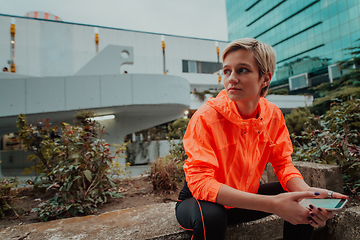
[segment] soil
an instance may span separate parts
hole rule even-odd
[[[121,198],[110,198],[107,203],[100,205],[94,215],[98,215],[102,213],[123,209],[149,205],[159,203],[174,202],[177,200],[178,194],[182,186],[178,186],[178,190],[174,191],[168,191],[160,190],[154,191],[149,177],[144,176],[139,178],[124,179],[116,183],[119,187],[121,194],[125,197]],[[32,212],[31,209],[38,207],[39,204],[52,197],[52,193],[43,194],[32,190],[32,188],[19,189],[17,196],[13,202],[13,206],[17,206],[15,210],[19,216],[17,218],[13,211],[8,212],[4,218],[0,218],[0,229],[20,225],[41,222],[36,213]]]

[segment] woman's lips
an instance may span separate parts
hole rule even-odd
[[[228,92],[235,92],[240,90],[242,89],[234,88],[230,88],[229,87]]]

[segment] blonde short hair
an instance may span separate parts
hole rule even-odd
[[[231,52],[236,51],[242,49],[253,52],[255,58],[259,69],[259,78],[269,72],[270,72],[272,77],[274,74],[276,62],[276,53],[272,46],[252,38],[243,38],[241,39],[235,40],[228,44],[224,51],[222,56],[223,63],[227,55]],[[261,91],[260,95],[265,96],[268,90],[270,84],[267,84]]]

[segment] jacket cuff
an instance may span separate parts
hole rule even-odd
[[[208,197],[207,201],[213,202],[216,203],[217,198],[219,191],[219,190],[223,183],[217,182],[219,181],[214,180],[213,184],[212,182],[208,189],[209,193],[208,192]]]

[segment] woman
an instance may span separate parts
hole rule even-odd
[[[302,206],[297,202],[304,198],[325,198],[329,197],[338,198],[348,198],[342,194],[322,189],[309,187],[304,181],[299,171],[293,166],[291,157],[292,146],[282,113],[275,105],[269,102],[264,98],[275,70],[276,56],[274,49],[270,46],[254,39],[246,38],[231,42],[224,51],[223,56],[224,90],[215,98],[208,100],[192,117],[183,140],[185,150],[189,158],[185,161],[184,168],[186,179],[186,184],[180,193],[176,208],[176,216],[180,225],[185,229],[193,231],[193,239],[224,239],[226,228],[229,223],[237,223],[255,220],[274,213],[285,220],[284,229],[284,239],[311,239],[313,228],[326,225],[326,220],[334,216],[333,212],[315,208],[311,205],[309,209]],[[260,179],[267,162],[271,163],[280,182],[260,185]]]

